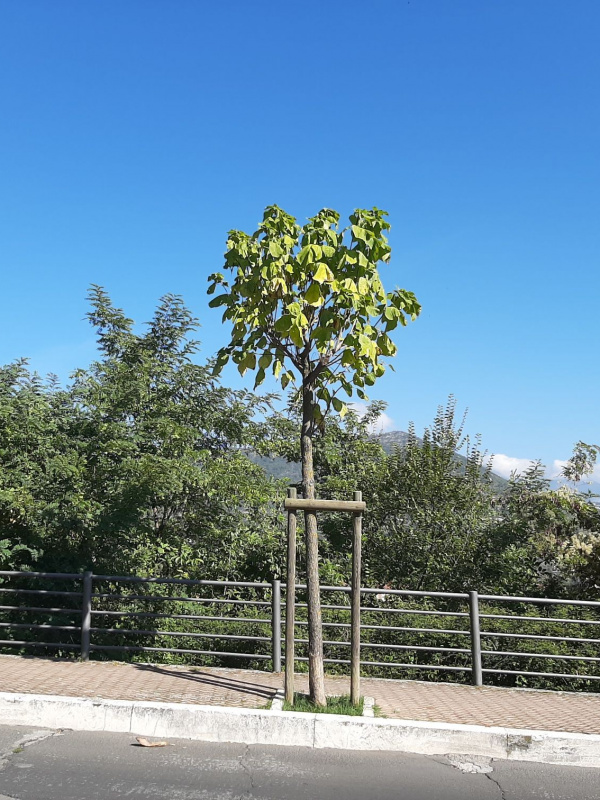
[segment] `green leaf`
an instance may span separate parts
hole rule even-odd
[[[313,280],[318,283],[330,282],[335,278],[330,268],[324,263],[320,262],[317,266],[317,268],[313,275]]]
[[[230,303],[230,295],[226,294],[224,295],[220,295],[210,300],[209,304],[208,304],[210,308],[218,307]]]
[[[305,295],[305,302],[309,305],[317,307],[323,303],[323,299],[321,293],[318,283],[313,282],[307,291]]]
[[[293,317],[289,314],[285,314],[277,320],[274,325],[274,329],[279,333],[288,334],[289,331],[293,324]]]
[[[314,256],[313,251],[311,245],[307,245],[301,249],[297,256],[297,260],[300,265],[304,267],[308,264],[314,262]]]
[[[283,390],[294,380],[294,375],[291,371],[287,371],[282,374],[281,379],[281,384]]]
[[[371,234],[362,227],[356,225],[352,225],[351,230],[353,235],[356,240],[362,241],[368,244],[372,239]]]
[[[254,389],[255,389],[260,385],[262,384],[265,378],[265,370],[261,368],[257,371],[254,385]]]
[[[294,324],[290,329],[289,336],[294,344],[301,349],[305,344],[302,336],[301,328]]]

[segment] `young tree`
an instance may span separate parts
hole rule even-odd
[[[381,358],[395,355],[396,348],[388,333],[418,316],[421,307],[412,292],[398,289],[387,294],[378,275],[378,263],[388,263],[391,251],[385,233],[390,227],[381,209],[357,210],[350,216],[350,226],[339,231],[339,213],[325,208],[301,227],[294,218],[276,206],[268,206],[258,229],[251,235],[233,229],[229,234],[224,267],[234,273],[230,284],[220,272],[210,276],[209,295],[219,286],[226,291],[209,302],[211,307],[224,307],[223,320],[233,323],[230,343],[218,352],[215,368],[217,374],[231,358],[243,376],[248,369],[257,370],[255,388],[263,381],[269,368],[284,387],[297,381],[302,405],[301,450],[303,492],[306,499],[315,498],[312,440],[316,425],[321,423],[330,406],[343,415],[347,409],[337,393],[366,398],[365,389],[386,371]],[[315,704],[325,707],[321,614],[319,591],[317,526],[315,513],[305,513],[307,565],[310,697]]]

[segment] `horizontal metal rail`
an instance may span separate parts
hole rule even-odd
[[[253,660],[271,660],[271,655],[258,654],[238,653],[234,651],[217,651],[176,648],[170,648],[139,646],[134,646],[102,645],[90,644],[90,650],[97,651],[120,651],[143,652],[157,652],[200,655],[207,655],[223,657],[247,658]]]
[[[497,632],[481,631],[481,637],[514,638],[532,640],[554,641],[559,642],[584,643],[600,644],[600,639],[589,638],[581,637],[583,638],[559,636],[554,636],[531,634],[511,633]]]
[[[408,663],[387,662],[361,661],[361,666],[374,666],[407,669],[413,669],[434,670],[456,672],[471,672],[471,667],[463,667],[440,665],[427,665]],[[350,664],[350,660],[345,659],[323,658],[324,663]],[[294,660],[306,663],[309,659],[306,657],[299,657]]]
[[[510,657],[518,657],[535,659],[538,658],[554,660],[570,660],[590,662],[600,662],[600,657],[578,656],[555,654],[521,652],[491,651],[481,650],[482,655],[488,655]]]
[[[482,619],[497,619],[502,620],[536,622],[573,624],[582,625],[600,625],[600,620],[593,620],[561,618],[530,616],[508,615],[486,614],[481,612],[480,617]]]
[[[459,593],[432,591],[402,590],[385,589],[361,587],[360,591],[361,595],[380,595],[418,597],[442,597],[448,599],[457,599],[468,600],[468,593]],[[319,588],[324,592],[338,592],[347,594],[351,594],[351,587],[347,586],[339,586],[323,585]],[[305,590],[308,588],[306,584],[296,584],[296,590]],[[285,583],[281,582],[282,589],[287,588]]]
[[[525,597],[514,596],[488,595],[480,594],[479,599],[483,602],[487,601],[510,602],[530,604],[551,605],[562,605],[600,608],[600,601],[572,600],[568,599]]]
[[[419,651],[430,652],[453,653],[469,654],[471,650],[464,648],[433,647],[414,645],[399,645],[383,643],[373,643],[364,641],[360,643],[362,649],[382,649],[394,651]],[[326,640],[322,642],[326,646],[350,646],[351,642]],[[294,639],[295,643],[308,644],[308,639]]]
[[[389,613],[393,614],[432,616],[449,617],[468,617],[469,613],[465,612],[430,610],[407,609],[387,608],[384,607],[378,608],[368,606],[366,607],[361,607],[361,612]]]
[[[361,588],[361,595],[388,595],[392,597],[396,596],[403,597],[442,597],[446,599],[455,599],[468,600],[468,593],[460,593],[429,591],[405,590],[398,590],[370,588]]]
[[[243,600],[235,599],[213,598],[195,598],[182,596],[130,595],[103,593],[93,593],[91,598],[134,600],[146,600],[176,602],[186,602],[204,604],[217,604],[240,605],[263,606],[271,606],[268,601]]]
[[[58,626],[46,624],[37,624],[5,622],[0,622],[0,628],[32,629],[39,630],[63,630],[61,631],[71,630],[76,631],[81,629],[80,626]]]
[[[79,644],[67,643],[59,643],[39,642],[15,640],[5,640],[0,640],[0,645],[11,646],[15,646],[24,647],[22,646],[41,647],[60,648],[64,649],[79,650]]]
[[[216,586],[271,589],[271,583],[237,581],[221,581],[194,579],[166,578],[153,577],[147,578],[132,576],[121,576],[99,575],[94,574],[94,581],[126,583],[136,583],[178,585],[197,586]]]
[[[367,606],[361,606],[361,612],[376,613],[387,613],[409,615],[442,616],[461,617],[469,617],[468,612],[450,612],[433,610],[399,609],[382,607],[382,608]],[[322,604],[320,608],[331,610],[341,610],[350,612],[350,605],[344,605]],[[308,603],[296,603],[295,608],[308,608]],[[282,602],[282,607],[286,604]]]
[[[271,624],[270,619],[264,618],[235,617],[200,615],[173,614],[165,613],[117,611],[110,611],[92,610],[91,615],[96,616],[134,617],[149,618],[177,619],[192,620],[221,621],[233,623],[246,623]]]
[[[56,613],[81,614],[81,608],[73,608],[69,609],[49,607],[12,606],[0,605],[0,611],[38,612],[41,613]]]
[[[600,681],[600,676],[594,675],[585,675],[565,673],[544,672],[540,672],[519,670],[499,669],[484,668],[482,671],[489,674],[507,674],[524,676],[541,677],[562,678],[591,681]]]
[[[114,634],[122,634],[179,637],[184,638],[211,638],[233,640],[256,641],[261,641],[270,642],[272,637],[251,636],[228,634],[198,633],[189,632],[180,632],[156,630],[142,630],[113,628],[91,627],[90,631],[94,632]]]
[[[68,596],[82,598],[82,592],[70,591],[43,590],[39,589],[8,588],[0,587],[0,593],[21,594],[32,594],[44,596]]]
[[[17,577],[55,579],[82,580],[82,573],[68,573],[46,572],[35,572],[13,571],[0,571],[0,577],[6,576],[7,577]]]
[[[447,635],[470,635],[470,631],[464,630],[430,628],[404,627],[361,624],[360,626],[361,630],[374,630],[419,633],[437,633]],[[351,623],[344,623],[322,622],[323,627],[334,628],[351,628]],[[309,623],[306,621],[296,621],[295,626],[307,627]],[[286,624],[282,620],[282,625]]]

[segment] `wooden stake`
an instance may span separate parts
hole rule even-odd
[[[358,705],[360,697],[360,642],[361,628],[360,608],[361,596],[360,591],[361,583],[362,511],[356,511],[353,516],[352,580],[351,607],[351,701],[353,705]],[[362,492],[354,491],[354,502],[359,504],[362,500]]]
[[[286,612],[285,643],[285,698],[288,703],[293,704],[294,698],[294,644],[295,622],[295,595],[296,573],[296,541],[297,519],[296,511],[288,508],[287,539]],[[288,488],[288,498],[295,499],[298,491],[294,488]]]

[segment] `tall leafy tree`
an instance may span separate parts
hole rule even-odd
[[[249,370],[256,370],[255,387],[262,383],[269,368],[284,388],[290,383],[296,386],[302,404],[301,445],[302,479],[304,498],[314,499],[313,434],[331,406],[343,415],[347,408],[338,393],[366,398],[365,390],[385,373],[384,358],[396,355],[396,347],[389,335],[397,326],[417,317],[421,308],[413,293],[402,289],[386,292],[379,275],[379,263],[387,264],[392,252],[385,234],[389,228],[385,211],[358,209],[350,216],[348,227],[339,230],[339,213],[325,208],[301,227],[294,217],[276,206],[268,206],[258,229],[252,234],[234,230],[229,233],[224,267],[232,273],[231,283],[221,272],[210,276],[209,294],[219,287],[226,291],[210,301],[211,307],[224,307],[223,319],[233,325],[230,343],[219,351],[215,367],[217,374],[231,358],[243,376]],[[308,594],[309,682],[311,699],[316,705],[325,706],[322,629],[319,590],[317,521],[315,513],[305,513]]]
[[[86,567],[100,571],[241,579],[264,579],[272,576],[282,548],[278,486],[246,458],[242,446],[254,442],[258,428],[252,417],[262,400],[246,392],[233,392],[220,385],[206,365],[195,363],[197,346],[192,337],[196,322],[178,297],[163,297],[149,324],[139,331],[99,286],[90,292],[90,320],[98,335],[99,357],[89,368],[76,371],[72,386],[63,389],[55,379],[41,380],[22,360],[0,368],[0,566],[37,566],[52,571],[77,571]]]
[[[243,557],[242,529],[251,536],[248,509],[254,510],[257,521],[263,517],[269,498],[268,482],[238,449],[251,440],[253,413],[262,406],[260,399],[245,392],[234,392],[218,384],[208,367],[195,361],[198,343],[191,337],[198,323],[178,296],[165,295],[145,329],[138,333],[125,313],[114,305],[101,286],[91,288],[89,319],[97,333],[100,358],[87,369],[77,371],[71,394],[82,415],[80,438],[84,457],[88,499],[96,513],[79,532],[80,559],[96,564],[113,564],[118,556],[124,570],[182,575],[205,573],[234,576]]]

